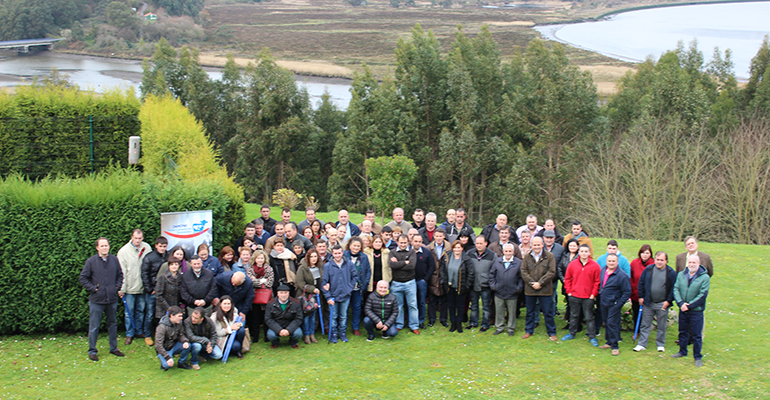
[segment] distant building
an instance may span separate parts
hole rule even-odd
[[[157,15],[153,13],[148,13],[144,14],[144,20],[149,20],[154,21],[158,19]]]

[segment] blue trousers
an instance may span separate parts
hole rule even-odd
[[[391,284],[391,292],[397,297],[399,306],[399,312],[396,324],[397,329],[403,329],[404,325],[404,305],[405,303],[408,307],[409,330],[417,330],[419,327],[419,315],[417,307],[417,288],[415,280],[411,280],[407,282],[399,282],[393,281]]]
[[[315,331],[316,317],[316,312],[306,315],[303,318],[302,330],[304,335],[313,335]]]
[[[236,354],[241,352],[242,344],[245,337],[245,327],[242,326],[237,332],[236,335],[235,339],[232,344],[231,351],[230,349],[230,354]]]
[[[556,327],[554,319],[554,314],[552,304],[552,295],[546,296],[525,296],[526,302],[526,307],[527,311],[526,316],[525,332],[533,335],[535,328],[537,315],[542,311],[544,316],[547,333],[550,337],[556,335]]]
[[[417,302],[419,323],[422,324],[425,322],[426,306],[426,300],[428,289],[428,283],[424,280],[416,280],[417,292]]]
[[[491,290],[487,288],[480,291],[471,290],[470,295],[470,300],[471,312],[469,321],[469,325],[478,326],[479,316],[479,298],[482,302],[482,317],[481,326],[488,329],[490,325],[491,312],[492,294]]]
[[[97,304],[89,301],[89,343],[89,354],[97,354],[98,352],[96,346],[99,330],[101,323],[102,316],[105,312],[108,331],[110,351],[118,350],[117,343],[117,302],[109,304]]]
[[[369,335],[373,335],[377,332],[382,330],[376,329],[375,325],[372,320],[367,317],[364,317],[363,324]],[[398,333],[398,329],[394,326],[390,326],[383,335],[391,337],[395,337]]]
[[[363,301],[363,295],[362,291],[358,290],[354,290],[351,294],[350,302],[351,316],[351,321],[353,330],[359,330],[361,321]]]
[[[191,343],[186,350],[183,348],[183,344],[180,342],[176,342],[171,350],[167,351],[168,355],[173,358],[174,354],[180,354],[179,363],[185,363],[192,350],[193,346]],[[161,355],[157,353],[157,356],[160,360],[162,368],[167,369],[169,368],[168,364],[165,358]]]
[[[143,327],[143,332],[145,337],[152,337],[153,327],[152,327],[156,309],[156,298],[154,294],[145,293],[145,313]],[[138,326],[141,322],[136,321]]]
[[[136,335],[143,334],[145,311],[145,296],[143,292],[139,294],[124,294],[124,298],[128,306],[125,310],[125,317],[126,337],[133,337]],[[131,315],[133,315],[133,322],[136,326],[133,325]]]
[[[299,340],[302,339],[303,333],[301,328],[297,328],[289,337],[289,344],[294,345],[298,344]],[[280,342],[281,336],[278,335],[278,332],[274,332],[272,329],[268,329],[267,333],[267,337],[270,342],[274,345],[278,345]]]
[[[605,334],[606,344],[610,345],[612,349],[618,349],[618,342],[620,338],[621,320],[621,314],[624,302],[617,302],[619,303],[610,306],[600,305],[603,320],[605,321]]]
[[[341,302],[335,301],[334,306],[334,313],[333,317],[330,322],[330,333],[335,334],[341,335],[345,333],[347,329],[347,318],[348,310],[350,303],[350,299]]]
[[[701,349],[702,351],[702,336],[704,321],[704,316],[702,311],[694,311],[690,310],[685,312],[680,311],[679,316],[679,339],[680,353],[684,355],[688,354],[687,346],[691,340],[693,344],[693,355],[695,360],[698,360],[702,358]]]
[[[223,354],[222,350],[218,346],[214,345],[212,347],[212,353],[207,353],[204,347],[199,343],[191,343],[192,348],[191,353],[191,364],[195,365],[199,364],[199,357],[205,357],[211,359],[217,360],[222,358]]]

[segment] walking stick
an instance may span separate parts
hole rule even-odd
[[[334,310],[335,306],[334,305],[330,305],[330,317],[329,328],[327,338],[328,343],[331,340],[332,332],[331,333],[332,322],[334,319]]]
[[[318,307],[318,314],[322,331],[322,335],[326,333],[325,332],[323,321],[322,308],[322,304],[320,300],[320,295],[317,293],[316,295]]]
[[[221,363],[224,364],[226,363],[233,344],[238,331],[233,331],[230,335],[227,340],[225,349],[224,354],[223,354]],[[238,315],[235,322],[237,323],[242,321],[241,317],[239,316]]]
[[[637,339],[637,335],[640,327],[640,322],[642,317],[643,305],[641,304],[640,303],[638,316],[634,333],[632,341]]]
[[[129,320],[131,324],[131,328],[135,331],[137,330],[136,325],[134,321],[133,314],[132,310],[130,310],[127,304],[125,297],[120,298],[122,299],[126,312],[129,316]]]

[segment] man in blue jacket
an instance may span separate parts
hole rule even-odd
[[[219,289],[219,297],[227,295],[232,298],[233,306],[236,307],[243,321],[246,321],[246,316],[249,312],[253,303],[254,295],[254,290],[252,280],[242,272],[237,272],[229,271],[218,275],[215,279]]]
[[[335,245],[332,250],[332,259],[324,265],[321,287],[328,304],[334,308],[333,317],[330,323],[331,343],[337,343],[338,339],[347,342],[349,341],[346,335],[348,308],[350,304],[351,295],[358,281],[358,277],[356,269],[353,263],[343,257],[343,251],[341,246]]]
[[[710,278],[706,269],[701,264],[700,258],[696,253],[687,257],[687,268],[678,274],[674,288],[674,299],[680,308],[679,321],[679,341],[680,349],[678,353],[673,355],[672,358],[686,357],[688,344],[692,341],[695,367],[703,366],[701,352],[702,346],[703,316],[710,285]]]
[[[523,288],[523,282],[520,269],[522,261],[514,256],[514,243],[506,243],[503,247],[503,256],[496,259],[493,264],[489,272],[488,281],[490,289],[495,293],[495,308],[496,312],[495,317],[496,329],[493,335],[498,335],[504,332],[506,327],[505,314],[506,308],[508,312],[507,328],[508,336],[513,336],[516,328],[516,318],[517,302],[519,295]]]
[[[601,349],[612,349],[612,355],[615,356],[619,355],[619,351],[618,342],[620,338],[620,327],[621,314],[623,306],[629,298],[631,294],[630,278],[618,266],[618,258],[617,254],[609,254],[606,258],[607,267],[601,269],[599,294],[601,312],[605,325],[605,332],[606,344],[599,347]]]
[[[655,255],[655,264],[648,266],[643,270],[638,284],[639,304],[643,308],[641,321],[639,329],[639,337],[638,344],[633,350],[638,352],[645,350],[652,327],[653,317],[658,320],[656,342],[658,352],[665,351],[665,341],[667,325],[668,309],[673,303],[673,290],[676,279],[676,272],[667,264],[668,260],[666,252],[659,251]]]

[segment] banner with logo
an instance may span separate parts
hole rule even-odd
[[[203,210],[201,211],[192,211],[168,213],[161,213],[161,234],[168,239],[168,250],[178,245],[182,247],[188,257],[195,254],[199,245],[205,243],[211,248],[213,236],[212,235],[212,210]]]

